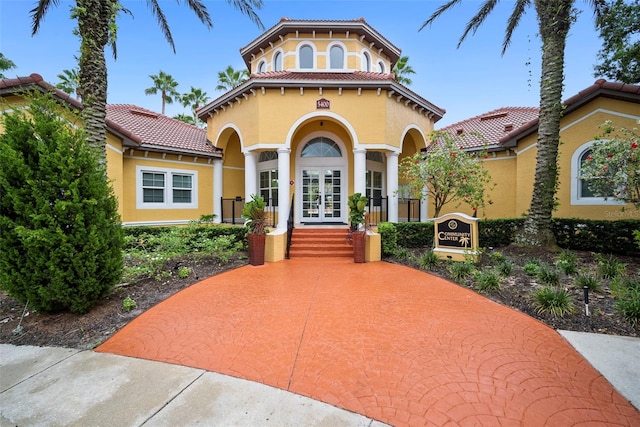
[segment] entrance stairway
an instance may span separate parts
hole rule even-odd
[[[289,256],[290,258],[307,257],[353,257],[353,247],[347,242],[348,228],[295,228],[293,231]]]

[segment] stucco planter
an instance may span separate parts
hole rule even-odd
[[[354,255],[354,263],[365,263],[365,254],[366,244],[365,240],[366,236],[364,231],[360,232],[353,232],[351,236],[352,240]]]
[[[261,234],[247,233],[248,242],[249,260],[250,265],[256,266],[259,265],[263,265],[265,261],[265,250],[266,234]]]

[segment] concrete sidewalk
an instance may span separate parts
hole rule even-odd
[[[381,427],[385,424],[321,402],[262,384],[193,368],[115,355],[73,349],[20,346],[0,344],[0,426],[171,426],[180,425],[235,426],[360,426]],[[559,331],[622,395],[640,409],[640,364],[636,362],[640,351],[640,338],[635,338],[567,331]]]
[[[308,398],[261,384],[188,367],[75,349],[49,348],[0,344],[0,426],[185,426],[189,425],[218,426],[385,426],[363,416]]]

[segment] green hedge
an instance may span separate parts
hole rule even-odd
[[[144,239],[148,236],[158,237],[172,233],[176,231],[184,235],[191,236],[195,246],[196,244],[204,239],[213,239],[220,236],[233,236],[236,241],[243,242],[246,250],[246,228],[237,226],[215,225],[190,225],[185,227],[165,226],[152,227],[146,226],[124,227],[125,236],[137,239]],[[131,244],[135,244],[131,238],[125,240]]]
[[[606,253],[640,256],[640,251],[634,239],[634,231],[640,230],[640,220],[603,221],[599,220],[569,219],[553,219],[552,226],[558,244],[561,248]],[[382,247],[383,255],[392,255],[396,247],[413,248],[433,247],[434,227],[433,221],[425,223],[382,223],[378,225],[382,240]],[[479,240],[480,247],[504,247],[515,241],[515,235],[517,231],[524,223],[523,217],[513,219],[504,219],[482,220],[478,222]]]
[[[607,253],[640,256],[640,250],[634,240],[634,230],[640,230],[640,220],[619,220],[615,221],[595,220],[573,219],[554,219],[552,225],[558,245],[562,248],[590,251],[601,253]]]

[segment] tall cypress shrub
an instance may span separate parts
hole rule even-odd
[[[81,121],[76,114],[53,101],[51,96],[31,95],[29,108],[2,113],[3,130],[0,140],[0,287],[13,297],[41,312],[71,311],[77,313],[87,312],[98,300],[108,294],[121,277],[123,264],[123,233],[117,209],[117,201],[107,180],[105,169],[94,150],[87,145],[84,132],[73,125]]]

